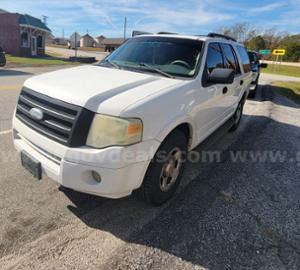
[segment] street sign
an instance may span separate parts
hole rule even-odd
[[[285,49],[274,49],[272,53],[274,55],[280,56],[281,54],[281,56],[285,55],[286,52]]]
[[[259,50],[259,54],[264,55],[270,55],[272,51],[268,49],[263,49],[265,50]]]

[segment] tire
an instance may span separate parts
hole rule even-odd
[[[253,99],[254,98],[255,98],[258,86],[258,84],[256,84],[254,90],[250,91],[248,97],[249,98]]]
[[[1,60],[0,58],[0,67],[4,67],[6,64],[6,59],[4,56]]]
[[[176,130],[171,133],[161,145],[156,153],[149,166],[146,173],[142,186],[135,192],[141,200],[145,201],[150,204],[157,206],[162,204],[171,198],[174,194],[181,180],[186,161],[184,160],[187,152],[187,139],[183,132]]]
[[[260,74],[259,74],[255,82],[255,86],[254,90],[249,92],[248,98],[255,98],[257,92],[259,80]]]
[[[239,126],[242,118],[243,113],[244,101],[243,99],[242,99],[239,104],[232,118],[233,118],[234,123],[232,127],[231,127],[229,131],[232,132],[238,129]]]

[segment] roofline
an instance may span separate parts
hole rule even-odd
[[[35,29],[37,29],[45,32],[52,33],[52,32],[49,28],[49,30],[43,28],[37,27],[27,24],[18,24],[21,26],[30,28]]]

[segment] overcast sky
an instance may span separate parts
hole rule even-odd
[[[108,37],[121,37],[123,33],[124,16],[128,18],[128,35],[134,30],[139,30],[152,32],[167,31],[191,34],[203,34],[237,22],[246,22],[259,27],[262,31],[271,27],[276,27],[281,31],[287,31],[291,33],[300,33],[300,0],[271,1],[267,0],[263,1],[259,0],[246,1],[214,0],[185,0],[181,1],[161,0],[75,0],[71,1],[57,0],[46,1],[34,0],[0,0],[0,8],[4,9],[11,12],[26,13],[36,17],[40,18],[44,15],[48,16],[48,26],[53,32],[54,36],[62,36],[63,30],[67,38],[75,30],[84,35],[87,31],[92,35],[97,36],[102,34]]]

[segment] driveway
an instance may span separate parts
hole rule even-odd
[[[116,200],[111,200],[79,193],[59,186],[52,180],[45,178],[41,181],[36,181],[21,167],[19,158],[13,149],[10,132],[0,134],[0,227],[0,269],[160,269],[164,270],[185,269],[300,269],[300,178],[300,106],[283,97],[275,95],[272,91],[269,78],[262,75],[260,88],[256,99],[247,101],[241,126],[236,133],[227,133],[230,123],[227,123],[195,150],[199,153],[219,153],[219,158],[189,163],[184,174],[183,182],[175,198],[163,206],[156,208],[149,207],[132,197]],[[10,122],[19,90],[0,90],[0,102],[6,106],[1,115]],[[18,76],[4,77],[6,81],[13,81]],[[262,153],[260,158],[255,158],[256,153]]]

